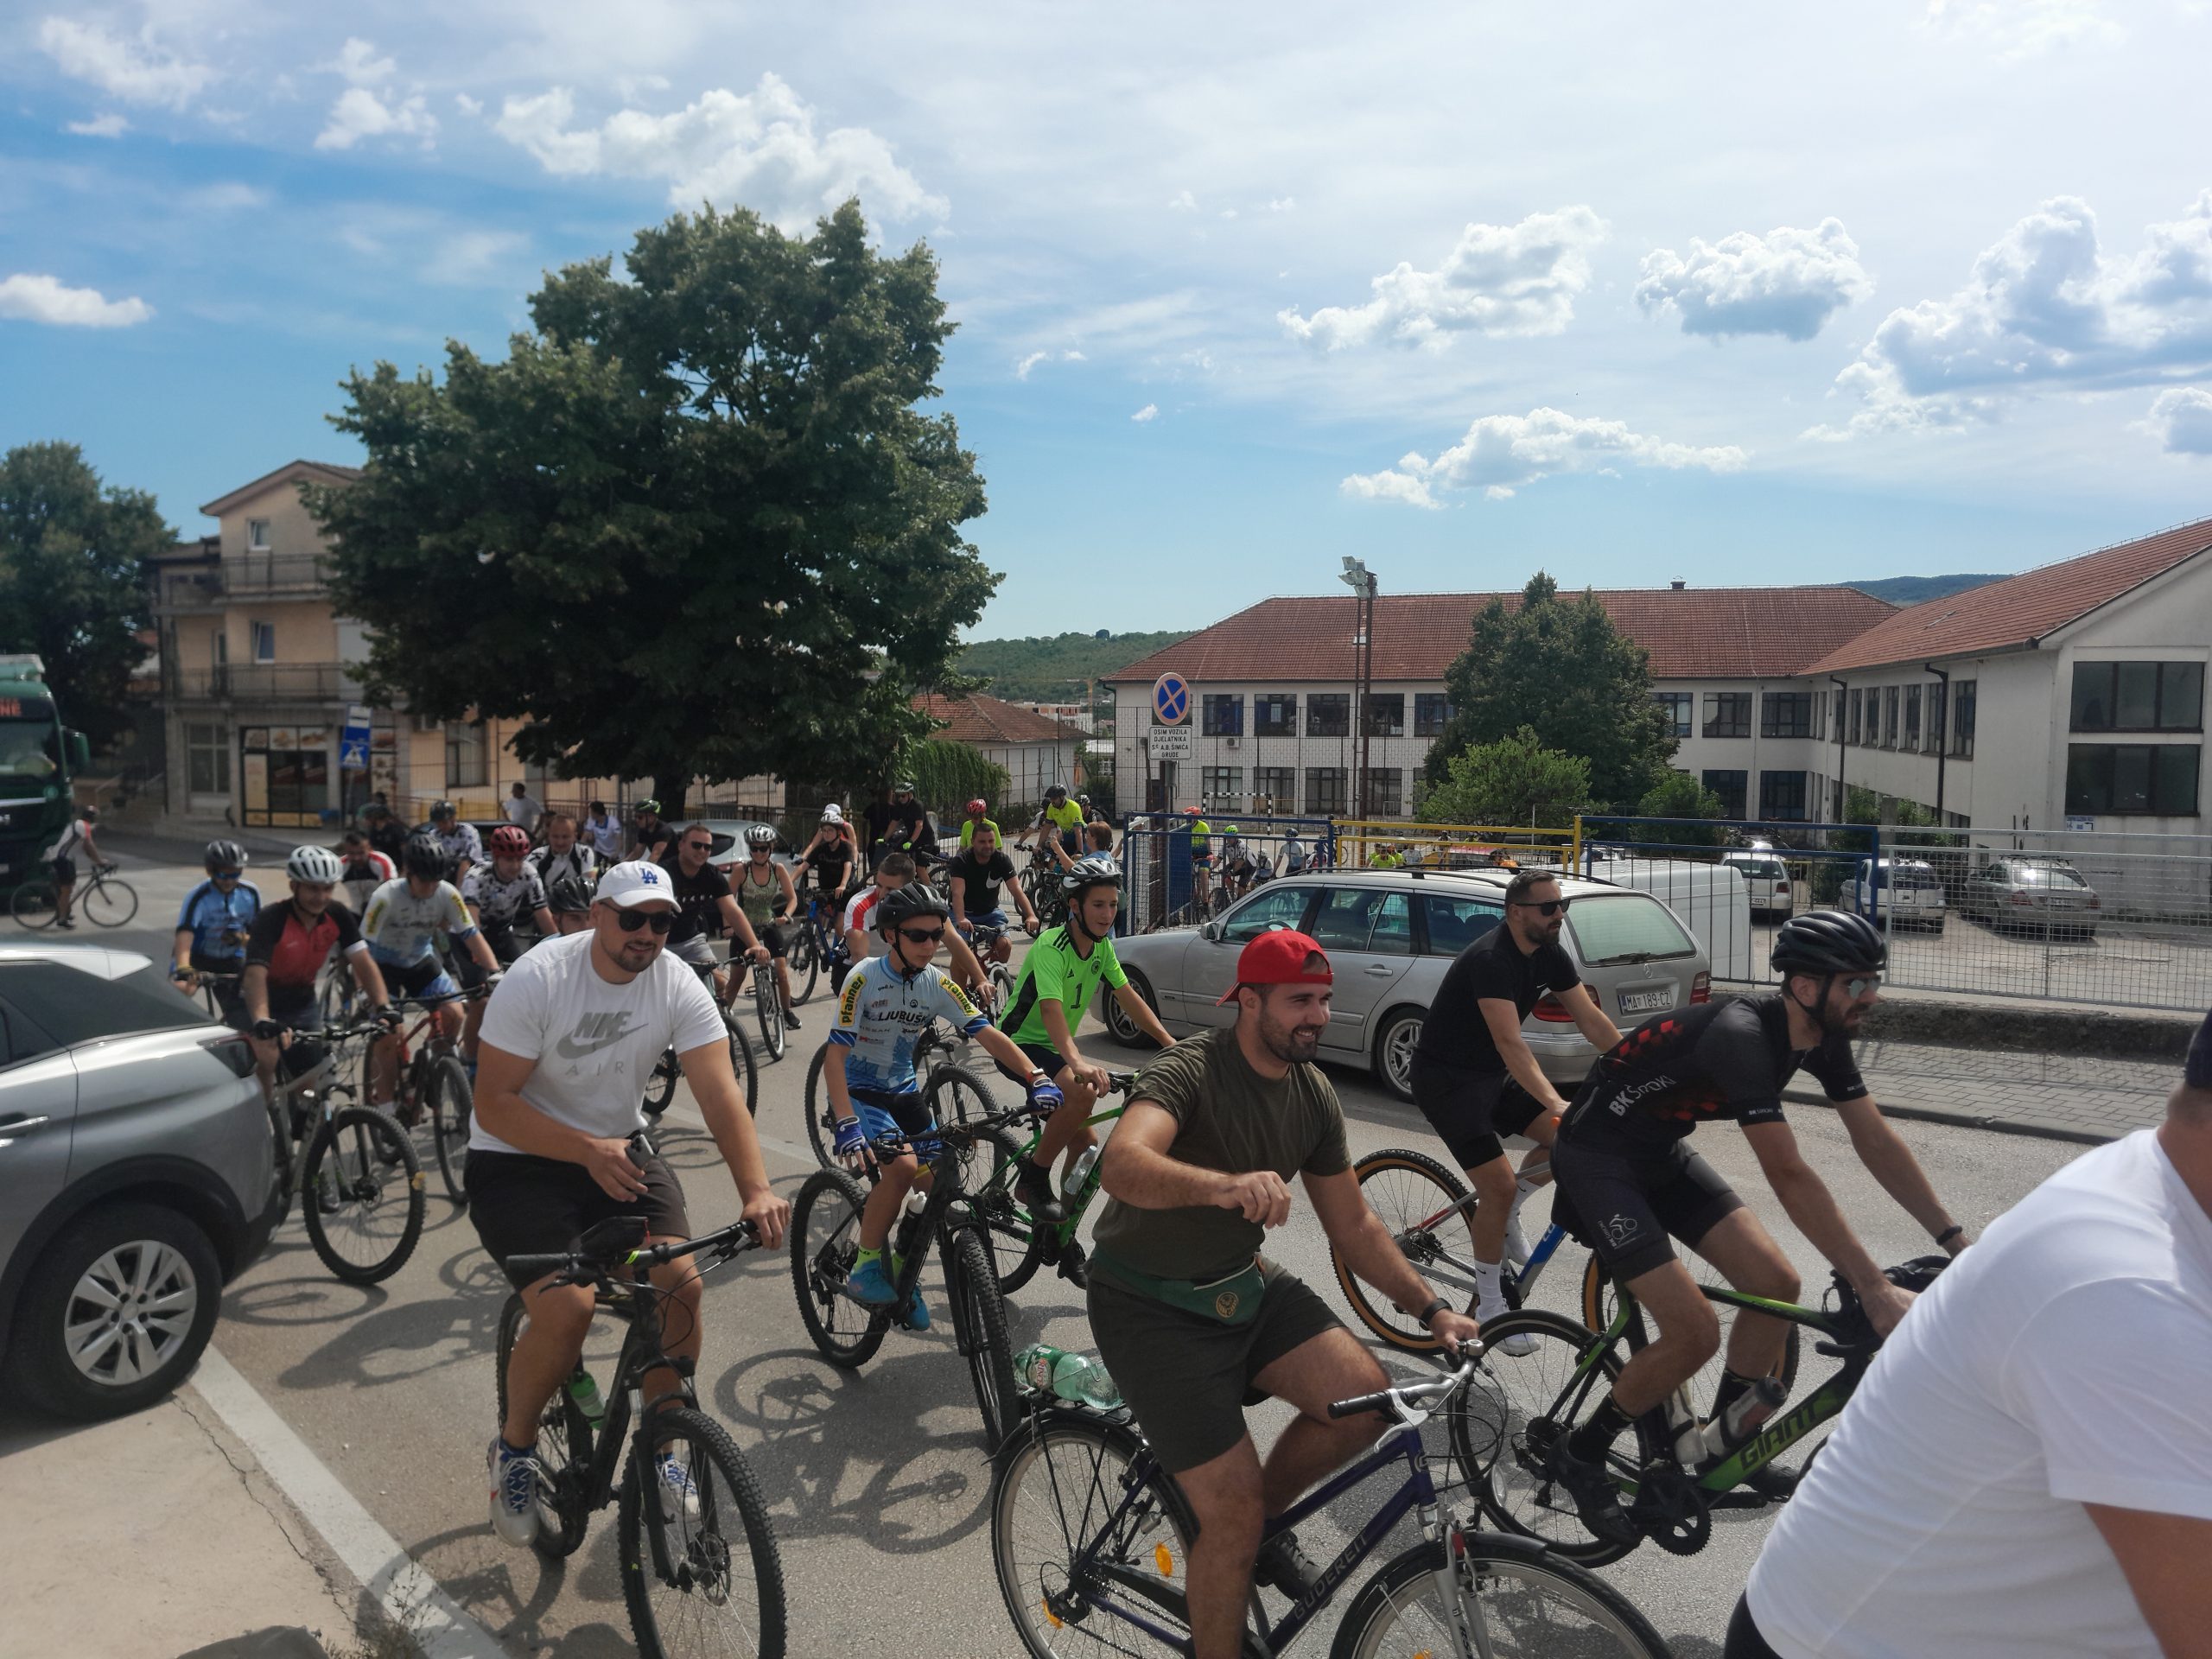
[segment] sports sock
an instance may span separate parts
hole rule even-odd
[[[1568,1436],[1567,1449],[1576,1457],[1586,1462],[1596,1462],[1603,1458],[1618,1435],[1632,1423],[1633,1418],[1618,1406],[1616,1399],[1610,1392],[1595,1413]]]
[[[1709,1421],[1719,1421],[1735,1402],[1751,1389],[1758,1379],[1742,1376],[1730,1370],[1724,1370],[1718,1385]]]

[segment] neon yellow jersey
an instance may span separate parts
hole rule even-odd
[[[1064,832],[1079,832],[1084,826],[1084,818],[1082,808],[1071,799],[1056,808],[1048,804],[1044,808],[1043,817]]]
[[[1191,824],[1193,853],[1203,854],[1208,850],[1211,828],[1208,823],[1203,818],[1193,820]]]
[[[961,828],[958,845],[963,851],[970,848],[977,823],[964,819]],[[988,818],[982,821],[981,827],[989,829],[1003,845],[1003,837],[1000,830],[1000,826],[994,821]]]
[[[1046,930],[1030,948],[1014,994],[997,1023],[1018,1043],[1051,1045],[1052,1040],[1038,1005],[1046,1000],[1059,1003],[1071,1036],[1077,1030],[1102,982],[1109,988],[1122,988],[1128,982],[1109,938],[1097,940],[1088,957],[1080,954],[1067,925]]]

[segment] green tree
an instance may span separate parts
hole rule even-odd
[[[949,813],[955,820],[968,800],[982,798],[995,810],[1006,805],[1011,779],[1005,768],[987,760],[971,745],[939,738],[924,737],[909,741],[900,756],[897,769],[902,779],[916,783],[918,800],[936,811],[942,821]]]
[[[1719,819],[1725,815],[1722,800],[1691,774],[1677,768],[1669,768],[1661,780],[1639,800],[1637,810],[1643,817],[1674,820]],[[1705,829],[1687,823],[1637,825],[1629,838],[1635,841],[1689,846],[1720,846],[1726,835],[1719,828]]]
[[[1585,758],[1544,746],[1533,728],[1524,726],[1500,740],[1465,748],[1451,758],[1446,778],[1427,790],[1419,810],[1424,822],[1486,826],[1568,826],[1587,805],[1591,793],[1591,766]]]
[[[1526,584],[1517,609],[1495,599],[1475,617],[1470,644],[1447,671],[1446,687],[1454,714],[1431,750],[1424,771],[1431,783],[1443,783],[1455,758],[1471,745],[1491,743],[1526,726],[1545,744],[1588,760],[1592,798],[1611,806],[1636,802],[1657,784],[1676,746],[1667,715],[1654,700],[1647,652],[1619,632],[1592,594],[1561,600],[1550,576],[1540,571]]]
[[[38,653],[67,721],[86,734],[93,748],[103,750],[130,727],[125,688],[147,649],[135,636],[150,624],[143,563],[176,540],[149,493],[107,487],[75,444],[50,442],[21,445],[0,458],[0,651]]]
[[[443,384],[382,364],[346,380],[346,408],[333,423],[365,444],[368,466],[358,483],[306,493],[334,539],[336,601],[373,630],[367,677],[371,698],[448,719],[469,710],[522,720],[516,752],[565,776],[646,777],[673,815],[691,778],[887,776],[903,746],[928,730],[911,693],[954,684],[958,631],[976,620],[996,582],[959,528],[985,511],[983,485],[949,414],[927,415],[950,325],[925,245],[890,256],[872,251],[858,204],[849,202],[804,237],[786,236],[746,210],[680,214],[638,233],[618,278],[607,257],[550,276],[529,302],[537,332],[515,336],[497,364],[449,341]]]

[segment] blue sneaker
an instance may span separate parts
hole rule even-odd
[[[844,1294],[863,1306],[874,1309],[886,1308],[897,1302],[897,1294],[882,1256],[879,1255],[861,1265],[849,1274],[844,1287]]]
[[[519,1549],[533,1545],[540,1530],[541,1516],[537,1501],[537,1484],[542,1471],[534,1450],[518,1452],[509,1447],[496,1435],[488,1448],[487,1459],[492,1522],[500,1540]]]

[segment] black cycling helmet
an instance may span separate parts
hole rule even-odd
[[[556,912],[573,913],[588,911],[592,901],[591,890],[582,880],[572,874],[557,878],[550,889],[548,897],[549,907]]]
[[[646,798],[636,803],[632,810],[633,816],[642,816],[649,814],[658,817],[661,811],[661,804],[657,798]]]
[[[1864,917],[1836,909],[1805,912],[1786,921],[1778,931],[1770,957],[1771,967],[1779,973],[1821,976],[1871,974],[1881,970],[1886,963],[1886,945],[1878,930]]]
[[[237,842],[227,839],[217,839],[209,842],[205,850],[204,867],[211,875],[219,870],[240,870],[249,863],[248,852]]]
[[[931,916],[950,919],[949,902],[935,889],[916,880],[887,893],[877,903],[874,922],[879,931],[895,928],[917,917]]]
[[[1122,880],[1122,874],[1117,860],[1107,854],[1090,854],[1078,859],[1063,873],[1061,880],[1064,894],[1072,903],[1079,902],[1083,894],[1093,887],[1109,884],[1119,887]]]
[[[403,849],[401,864],[405,875],[429,880],[445,880],[449,868],[448,855],[435,839],[426,836],[416,836],[410,838]]]
[[[429,810],[429,819],[434,822],[442,818],[457,817],[456,808],[449,800],[435,801]]]

